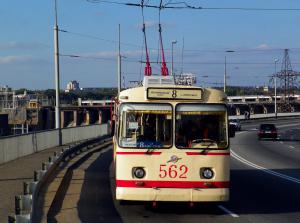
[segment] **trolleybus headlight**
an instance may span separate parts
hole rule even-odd
[[[144,177],[146,173],[145,172],[144,168],[140,167],[134,167],[132,170],[134,177],[139,178],[140,179]]]
[[[200,175],[202,178],[209,179],[213,178],[214,174],[213,170],[210,168],[201,168],[200,173]]]

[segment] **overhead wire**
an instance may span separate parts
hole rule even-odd
[[[63,29],[59,29],[60,32],[78,36],[86,38],[98,40],[113,43],[118,43],[118,41],[117,40],[113,40],[107,39],[100,37],[88,34],[87,34],[76,32],[71,31]],[[258,52],[277,51],[281,51],[285,49],[286,48],[274,48],[254,49],[256,48],[250,49],[252,48],[246,49],[236,49],[232,48],[236,53],[251,52]],[[223,49],[219,50],[215,49],[184,49],[185,52],[204,52],[219,53],[223,53],[227,50]],[[139,48],[143,47],[142,45],[138,45],[136,44],[125,42],[121,42],[122,45],[125,45],[134,47]],[[158,51],[160,50],[158,48],[154,48],[148,47],[148,49]],[[294,48],[286,47],[290,50],[300,50],[300,48]],[[167,48],[166,50],[169,51],[171,50]],[[159,42],[158,40],[158,44],[159,46]]]
[[[189,5],[185,2],[174,2],[171,0],[164,4],[160,3],[161,6],[149,5],[149,0],[145,3],[143,0],[141,4],[129,3],[120,2],[116,1],[96,0],[86,0],[87,2],[96,3],[106,3],[122,5],[133,6],[158,8],[159,10],[164,9],[169,9],[174,8],[172,9],[178,8],[196,9],[219,10],[240,10],[273,11],[300,11],[300,9],[296,8],[291,9],[289,8],[248,8],[234,7],[230,8],[214,7],[197,7]],[[58,31],[62,32],[80,36],[83,37],[95,39],[99,40],[113,43],[117,43],[119,41],[110,40],[90,35],[81,33],[73,32],[66,30],[61,29]],[[115,61],[115,59],[106,58],[94,57],[75,55],[65,55],[61,54],[60,56],[67,56],[71,58],[80,58],[89,59],[106,60]],[[245,49],[233,50],[236,52],[246,52],[257,51],[262,52],[271,51],[275,51],[284,50],[279,48],[277,49],[269,48],[271,49]],[[252,65],[264,64],[268,65],[274,63],[250,62],[241,62],[237,63],[229,63],[227,64]],[[209,50],[185,49],[185,51],[192,52],[220,52],[224,53],[224,50]],[[205,64],[210,65],[208,64],[216,65],[218,64],[223,65],[223,62],[219,63],[213,62],[185,62],[185,64]],[[121,42],[121,44],[131,46],[137,47],[141,47],[141,46],[134,44]],[[123,60],[129,62],[138,62],[142,64],[143,62],[141,59],[140,61],[136,60],[132,61],[128,60]],[[294,50],[299,50],[300,48],[290,48]],[[142,53],[143,51],[143,45],[142,47]],[[293,64],[299,64],[298,62]],[[177,61],[173,63],[178,63]],[[159,18],[160,20],[160,13]]]
[[[116,61],[116,59],[110,58],[99,57],[89,56],[74,54],[59,54],[60,57],[78,58],[89,59],[97,60],[112,61]],[[123,60],[123,61],[135,63],[141,63],[141,61],[140,60],[124,59]]]
[[[95,56],[90,56],[75,54],[60,54],[58,55],[62,57],[77,58],[88,59],[97,60],[112,61],[116,61],[116,59],[112,58],[99,57]],[[273,66],[275,64],[272,62],[234,62],[230,61],[232,62],[227,62],[228,65],[269,65]],[[224,65],[224,62],[185,62],[185,64],[194,65]],[[123,61],[126,62],[136,63],[140,63],[142,64],[148,62],[141,60],[124,58]],[[152,64],[158,66],[163,62],[150,61],[148,61]],[[176,64],[180,64],[183,62],[179,61],[175,61],[172,63]],[[300,64],[300,62],[293,62],[293,64]]]
[[[66,33],[79,36],[87,38],[99,40],[112,43],[119,43],[119,41],[115,40],[111,40],[95,36],[87,34],[85,34],[77,32],[70,31],[62,29],[57,30],[63,33]],[[122,45],[134,46],[135,47],[140,48],[140,45],[138,45],[131,43],[121,42]]]
[[[201,10],[229,10],[250,11],[300,11],[300,8],[269,8],[249,7],[207,7],[197,6],[191,5],[184,1],[179,2],[175,2],[169,1],[165,4],[161,6],[157,5],[143,4],[143,6],[143,7],[148,8],[153,8],[160,9],[158,8],[169,9],[182,9]],[[108,0],[85,0],[86,2],[95,3],[101,3],[114,4],[128,6],[141,7],[142,5],[142,4],[129,2],[112,1]]]

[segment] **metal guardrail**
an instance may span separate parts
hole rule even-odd
[[[41,188],[43,187],[51,175],[56,170],[60,163],[73,158],[81,153],[93,148],[95,143],[104,143],[110,140],[109,136],[102,136],[104,137],[90,139],[80,143],[69,146],[67,149],[62,149],[61,154],[54,153],[54,155],[49,158],[48,162],[42,163],[42,169],[40,170],[34,171],[34,182],[24,182],[23,187],[23,195],[19,195],[15,196],[15,214],[8,216],[8,223],[32,223],[34,219],[38,196]]]

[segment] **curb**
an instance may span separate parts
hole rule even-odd
[[[61,152],[58,155],[55,151],[53,155],[49,157],[48,162],[43,162],[41,170],[34,171],[34,180],[31,182],[23,182],[23,195],[15,195],[15,213],[8,216],[8,223],[32,223],[35,215],[36,206],[39,193],[41,188],[42,188],[49,178],[57,168],[61,162],[65,162],[81,153],[86,151],[96,146],[95,143],[104,143],[110,140],[110,136],[104,136],[100,137],[89,139],[82,142],[71,145],[67,148],[62,148]]]

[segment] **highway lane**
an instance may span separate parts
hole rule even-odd
[[[122,207],[115,202],[116,207],[125,222],[163,222],[167,221],[178,222],[278,222],[300,222],[300,151],[298,129],[300,127],[299,120],[291,119],[289,120],[273,121],[260,121],[243,125],[244,131],[237,133],[236,138],[232,138],[231,145],[232,151],[236,154],[252,163],[276,172],[265,172],[252,166],[245,164],[245,160],[237,159],[238,156],[232,157],[231,164],[231,201],[222,205],[225,209],[213,205],[201,204],[193,209],[183,205],[166,204],[161,206],[158,210],[152,210],[142,205],[134,204]],[[281,139],[275,141],[271,140],[265,140],[259,141],[257,138],[257,128],[260,122],[269,122],[276,123],[279,129]],[[289,180],[289,176],[299,180],[299,183]],[[273,174],[278,173],[284,174],[285,178],[279,177]],[[293,145],[294,149],[290,151],[290,145]]]
[[[251,124],[247,124],[242,127],[247,131],[238,133],[236,138],[231,141],[232,154],[231,171],[231,200],[226,206],[247,222],[300,222],[300,147],[298,139],[300,139],[299,129],[300,125],[299,119],[290,119],[290,120],[275,121],[281,137],[277,140],[257,140],[257,131],[253,128],[258,127],[259,123]],[[293,149],[289,148],[293,144]],[[274,121],[267,121],[274,123]]]
[[[121,206],[114,198],[113,180],[111,168],[112,151],[96,152],[85,162],[78,166],[73,175],[65,192],[66,196],[61,198],[61,203],[52,216],[52,222],[134,222],[185,222],[218,222],[222,223],[233,222],[300,222],[300,182],[278,176],[253,167],[264,167],[285,176],[300,180],[300,146],[297,140],[300,125],[298,125],[299,119],[277,121],[281,136],[284,140],[273,141],[269,140],[258,141],[255,128],[258,123],[249,123],[242,125],[245,131],[239,132],[231,141],[232,153],[237,154],[231,157],[231,201],[221,205],[199,204],[192,208],[186,203],[158,203],[158,207],[153,209],[150,205],[139,203],[133,203]],[[290,148],[291,144],[295,149]]]
[[[232,151],[238,153],[242,157],[246,157],[250,161],[255,161],[255,164],[260,165],[269,169],[278,169],[279,172],[282,169],[288,169],[299,168],[300,162],[300,120],[291,119],[291,120],[277,121],[276,125],[278,129],[279,134],[279,138],[276,140],[257,140],[257,132],[254,128],[259,126],[260,121],[256,124],[252,124],[243,126],[246,131],[240,132],[237,133],[237,137],[231,140],[231,145]],[[270,121],[273,123],[275,121]]]

